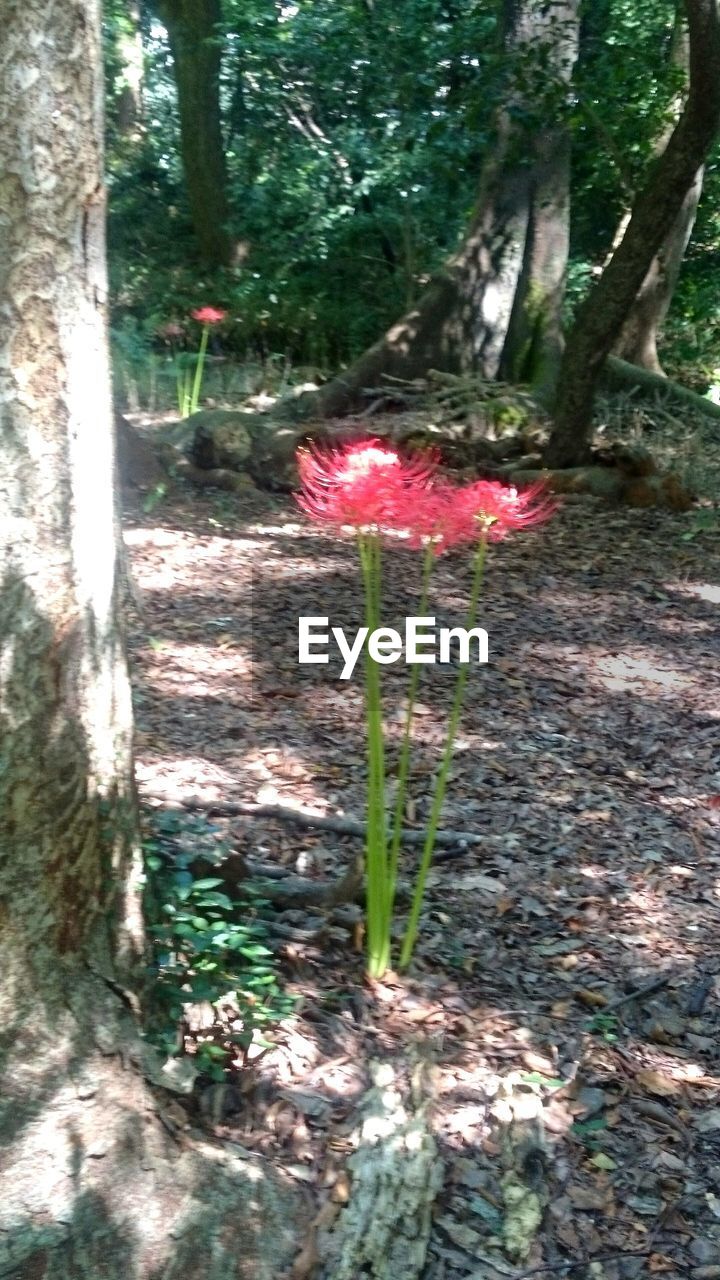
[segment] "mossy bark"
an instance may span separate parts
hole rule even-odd
[[[504,380],[530,386],[541,402],[548,403],[552,400],[559,371],[563,347],[561,312],[564,295],[569,244],[570,186],[570,136],[566,127],[540,131],[535,141],[531,214],[522,270],[515,296],[499,371]]]

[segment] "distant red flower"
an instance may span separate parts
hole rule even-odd
[[[457,520],[461,527],[464,523],[467,536],[474,539],[481,535],[492,541],[502,540],[510,531],[525,529],[533,525],[544,523],[554,514],[558,507],[557,501],[550,496],[544,483],[540,481],[521,491],[496,481],[480,480],[457,491]]]
[[[213,325],[221,323],[227,316],[227,311],[209,306],[206,306],[192,311],[191,314],[193,319],[204,325]]]
[[[375,439],[339,448],[301,448],[297,456],[301,487],[297,500],[301,508],[314,519],[337,527],[388,533],[401,531],[408,498],[423,491],[430,483],[437,465],[434,454],[428,452],[410,457],[401,456],[394,448]]]

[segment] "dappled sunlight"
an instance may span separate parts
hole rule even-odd
[[[675,670],[658,666],[657,655],[652,655],[646,650],[638,649],[635,656],[627,649],[622,655],[598,659],[591,677],[610,692],[631,692],[642,695],[659,696],[678,694],[687,691],[693,684],[692,678],[682,675]]]
[[[136,777],[145,795],[157,795],[172,801],[179,801],[191,795],[202,794],[206,800],[219,800],[234,790],[237,781],[234,775],[213,764],[205,758],[187,755],[177,758],[159,751],[154,752],[146,748],[136,762]]]
[[[204,533],[200,534],[157,526],[137,526],[125,530],[124,540],[133,557],[134,574],[141,592],[150,591],[182,594],[204,590],[216,592],[218,585],[218,573],[228,574],[227,583],[237,587],[248,573],[243,558],[257,548],[257,544],[250,539]]]
[[[142,663],[144,679],[152,684],[156,691],[165,695],[202,698],[220,696],[236,690],[237,682],[249,680],[252,670],[251,659],[235,644],[232,637],[219,640],[215,646],[163,641],[144,654]]]
[[[684,581],[666,584],[668,590],[672,590],[678,594],[694,598],[712,604],[720,604],[720,585],[716,584]]]
[[[699,682],[703,679],[702,664],[696,674],[691,659],[681,657],[682,669],[678,669],[678,662],[672,663],[668,654],[658,653],[649,645],[626,644],[620,652],[609,653],[606,647],[596,643],[581,647],[536,642],[532,646],[532,653],[550,664],[550,669],[586,674],[590,689],[604,690],[613,694],[626,694],[651,700],[670,700],[677,698],[687,704],[690,699],[701,703],[706,697],[705,686]],[[678,643],[682,645],[682,631],[678,636]],[[672,628],[668,626],[668,634],[674,634]]]

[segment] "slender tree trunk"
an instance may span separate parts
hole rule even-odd
[[[601,370],[655,256],[679,215],[682,205],[720,127],[720,21],[716,0],[686,0],[690,49],[690,82],[687,103],[662,155],[655,162],[646,183],[638,195],[624,237],[581,308],[565,348],[554,415],[555,423],[547,453],[547,464],[556,468],[582,463],[589,450],[594,395]]]
[[[131,752],[131,704],[118,607],[112,416],[106,335],[99,0],[5,0],[0,71],[0,219],[3,247],[0,263],[0,891],[0,1112],[2,1200],[0,1204],[0,1275],[12,1280],[224,1280],[229,1276],[275,1280],[287,1263],[296,1204],[257,1163],[206,1145],[190,1133],[175,1142],[159,1120],[164,1092],[152,1093],[145,1076],[163,1080],[138,1032],[132,986],[144,949]]]
[[[662,376],[663,372],[657,349],[658,338],[670,306],[686,249],[690,239],[702,190],[704,169],[702,165],[696,173],[676,219],[654,258],[626,319],[614,348],[614,354],[623,359]],[[689,69],[689,49],[683,14],[678,10],[671,54],[671,64],[687,73]],[[662,154],[671,133],[671,126],[666,128],[657,143],[656,156]],[[625,221],[617,237],[618,243],[625,228]],[[682,106],[678,102],[678,114]]]
[[[577,47],[578,0],[502,0],[502,36],[507,65],[506,101],[498,115],[494,142],[483,170],[475,212],[462,245],[408,313],[344,373],[306,404],[310,413],[328,416],[347,414],[361,403],[363,390],[389,377],[414,378],[434,367],[452,372],[473,371],[488,379],[510,370],[546,388],[552,385],[560,354],[559,314],[567,259],[568,179],[569,142],[562,118]]]
[[[228,228],[229,213],[226,162],[222,134],[219,86],[222,51],[219,30],[222,14],[219,0],[158,0],[158,10],[167,30],[174,63],[180,122],[182,162],[189,207],[198,246],[204,261],[213,266],[228,266],[232,259],[232,243]]]
[[[121,61],[121,88],[116,101],[117,127],[121,136],[131,138],[136,137],[140,130],[143,118],[144,56],[141,23],[141,9],[140,0],[127,0],[121,29],[118,39],[118,51]]]
[[[660,375],[664,373],[658,354],[657,343],[672,300],[683,260],[691,235],[702,190],[704,167],[700,166],[683,202],[680,212],[652,262],[614,346],[614,354],[631,363]]]

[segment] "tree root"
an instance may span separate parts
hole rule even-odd
[[[667,401],[674,401],[683,409],[691,409],[696,413],[709,418],[720,420],[720,406],[701,395],[661,375],[635,365],[616,357],[612,356],[607,359],[602,380],[609,389],[636,389],[644,399],[651,397]]]
[[[621,504],[636,508],[662,508],[675,511],[686,511],[692,508],[694,497],[678,478],[672,473],[629,474],[622,466],[589,465],[552,470],[540,468],[518,469],[516,464],[508,464],[498,470],[502,476],[519,484],[529,484],[542,480],[550,491],[559,494],[585,494],[599,498],[612,504]]]

